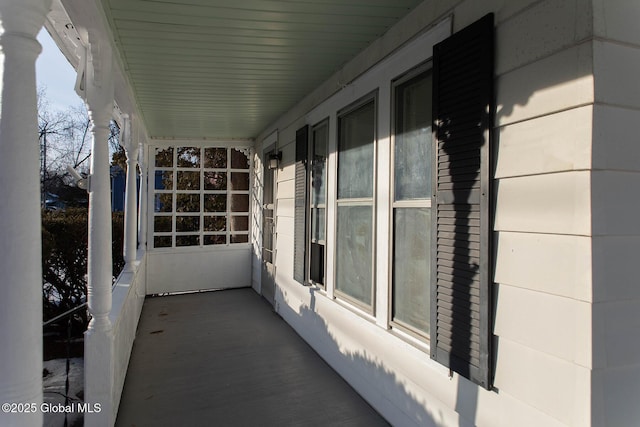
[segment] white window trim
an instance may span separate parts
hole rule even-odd
[[[374,249],[378,254],[376,261],[374,278],[386,278],[387,284],[376,283],[374,300],[375,310],[372,317],[364,314],[357,306],[338,301],[339,305],[349,308],[355,313],[375,322],[380,328],[390,329],[390,276],[391,268],[389,256],[392,248],[389,241],[390,232],[391,194],[389,186],[392,171],[391,164],[390,122],[391,118],[391,82],[397,77],[426,61],[432,58],[434,45],[450,36],[452,32],[452,18],[446,18],[413,39],[353,81],[345,84],[343,88],[307,113],[305,123],[314,124],[330,116],[330,126],[327,169],[326,253],[325,292],[317,295],[325,295],[329,299],[335,299],[335,271],[337,187],[337,115],[340,110],[373,91],[378,90],[377,110],[376,175],[377,182],[374,207],[375,220],[374,235]],[[387,236],[379,240],[375,236]]]
[[[327,237],[328,233],[327,224],[328,190],[328,182],[324,183],[325,188],[324,203],[313,204],[311,195],[312,191],[313,178],[313,159],[315,152],[314,132],[322,127],[326,127],[327,137],[326,145],[325,170],[325,179],[328,179],[329,172],[328,169],[329,139],[330,141],[331,120],[329,116],[319,122],[311,126],[308,140],[307,155],[307,205],[305,209],[308,220],[305,232],[305,248],[306,252],[305,277],[305,282],[312,286],[316,286],[321,289],[325,289],[327,278]],[[311,246],[313,242],[324,246],[324,270],[323,272],[325,283],[317,283],[311,279]],[[324,209],[325,214],[324,219],[324,239],[318,239],[316,243],[312,237],[313,223],[313,219],[312,210],[315,209]]]

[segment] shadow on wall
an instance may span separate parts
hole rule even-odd
[[[361,396],[379,411],[384,410],[388,413],[395,413],[396,419],[386,421],[393,422],[393,426],[407,426],[436,427],[448,425],[442,413],[434,414],[427,412],[424,406],[426,402],[420,402],[394,374],[379,363],[371,359],[364,354],[342,350],[335,336],[331,334],[325,320],[315,312],[315,289],[308,287],[311,297],[310,306],[302,305],[299,312],[294,311],[289,304],[280,304],[278,308],[278,314],[284,318],[289,324],[326,362],[353,386],[363,390],[375,390],[381,393],[376,396]],[[282,293],[281,287],[276,287],[276,301],[287,301],[287,295]]]
[[[253,184],[251,190],[251,205],[252,207],[250,219],[250,242],[253,242],[251,254],[252,282],[252,286],[257,293],[261,294],[261,280],[259,271],[262,263],[262,239],[263,235],[262,224],[262,215],[263,185],[262,160],[258,154],[254,152],[253,173]]]
[[[500,230],[496,230],[496,206],[499,195],[499,180],[494,178],[499,162],[501,145],[509,144],[525,153],[533,148],[532,142],[525,137],[520,141],[501,141],[500,128],[526,121],[533,121],[542,115],[550,115],[581,105],[582,101],[588,102],[589,95],[579,97],[576,93],[586,91],[592,78],[589,57],[592,53],[589,44],[578,38],[567,40],[553,47],[552,51],[539,44],[545,41],[531,40],[531,52],[546,52],[544,57],[531,53],[532,57],[522,58],[522,54],[514,50],[519,47],[498,42],[496,59],[514,58],[520,60],[521,66],[511,68],[499,75],[493,74],[495,103],[491,116],[490,131],[493,135],[490,148],[492,158],[489,171],[490,206],[489,235],[491,257],[488,268],[491,274],[488,279],[491,284],[489,310],[492,314],[489,329],[491,348],[490,371],[493,378],[498,370],[499,337],[493,334],[499,292],[493,276],[499,262],[497,258]],[[395,375],[365,355],[357,353],[342,352],[338,343],[329,331],[327,322],[315,312],[314,296],[312,291],[310,306],[303,306],[298,313],[285,303],[277,308],[281,315],[307,340],[314,343],[316,350],[333,366],[342,366],[346,374],[358,378],[365,387],[369,383],[377,382],[386,395],[399,396],[397,400],[404,403],[396,409],[407,413],[407,422],[411,417],[421,425],[441,425],[445,424],[444,415],[429,413],[424,407],[425,403],[417,401]],[[478,395],[480,391],[476,385],[466,380],[460,379],[456,386],[455,410],[465,418],[458,425],[473,424],[465,420],[476,420],[478,415]],[[468,247],[455,260],[473,266]],[[465,189],[456,188],[460,200],[468,199]],[[276,284],[276,301],[287,298]],[[280,170],[294,165],[293,157],[281,164]],[[460,217],[457,226],[464,227],[471,217]],[[462,331],[461,338],[468,339],[468,331]],[[389,406],[394,403],[381,400],[381,404]],[[495,31],[500,33],[500,27],[504,23],[498,23]],[[389,153],[379,153],[379,157],[384,159]],[[289,126],[300,126],[305,123],[297,122]],[[378,135],[378,139],[384,139],[386,135]],[[525,364],[521,371],[528,371]]]

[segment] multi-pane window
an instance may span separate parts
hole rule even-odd
[[[373,264],[374,179],[376,112],[375,97],[369,99],[340,113],[338,117],[337,215],[336,222],[336,258],[335,287],[338,294],[370,310],[373,308]]]
[[[327,156],[329,133],[329,121],[325,120],[312,128],[311,134],[309,156],[309,214],[308,218],[310,218],[308,247],[309,259],[309,270],[308,277],[311,282],[324,285],[325,263],[326,231],[325,222],[326,224]]]
[[[394,325],[426,337],[430,330],[430,297],[431,197],[432,193],[431,182],[431,122],[432,118],[431,101],[432,84],[431,71],[424,66],[396,80],[393,85],[394,110],[393,119],[393,198],[392,212],[393,229],[392,276],[392,321]]]
[[[168,147],[155,149],[154,174],[154,193],[153,243],[155,248],[195,246],[220,245],[249,242],[249,224],[250,157],[248,148],[198,147]]]

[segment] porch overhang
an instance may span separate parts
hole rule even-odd
[[[318,5],[308,0],[285,1],[275,0],[182,0],[175,2],[164,0],[53,0],[45,26],[78,74],[76,89],[100,123],[107,123],[111,114],[125,129],[123,143],[132,174],[128,182],[129,193],[134,194],[136,164],[140,167],[143,182],[155,174],[155,162],[148,147],[182,145],[192,147],[198,146],[250,147],[263,133],[272,131],[275,121],[293,109],[329,92],[337,92],[390,52],[398,41],[405,41],[415,35],[410,31],[398,31],[398,22],[422,1],[416,0],[353,0],[346,2],[334,0]],[[119,278],[113,291],[104,280],[88,280],[90,313],[104,320],[89,328],[85,341],[85,399],[104,403],[102,414],[88,414],[84,421],[89,425],[112,424],[117,411],[129,357],[142,305],[139,297],[148,293],[176,292],[148,285],[159,283],[146,275],[158,260],[144,251],[151,198],[143,185],[140,194],[139,240],[142,251],[135,256],[135,209],[127,209],[127,272]],[[106,268],[108,263],[93,254],[93,270]],[[392,43],[382,43],[380,37],[392,27]],[[366,58],[356,67],[344,67],[356,56]],[[111,239],[94,233],[94,242],[105,242]],[[101,189],[93,194],[103,200],[108,192]],[[136,205],[133,196],[127,200],[130,208]],[[106,232],[108,227],[103,224],[94,228]],[[173,262],[181,251],[172,249]],[[249,287],[251,280],[237,280]],[[96,133],[95,142],[105,139]],[[97,176],[107,175],[92,171]],[[103,202],[101,211],[107,211]]]
[[[168,1],[116,0],[99,0],[88,7],[84,0],[56,0],[47,27],[58,41],[67,46],[67,56],[75,66],[79,61],[78,38],[106,38],[103,43],[113,43],[122,72],[120,92],[137,108],[149,136],[158,139],[253,139],[270,124],[396,23],[421,1],[416,0],[334,1],[317,4],[311,1],[201,0]],[[102,35],[93,28],[85,35],[87,23],[96,23],[94,6],[107,24]]]

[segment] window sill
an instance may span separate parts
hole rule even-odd
[[[203,246],[190,246],[172,247],[168,247],[150,248],[148,252],[157,253],[176,253],[199,252],[212,252],[224,250],[245,250],[253,245],[249,243],[234,243],[230,244],[211,245]]]
[[[346,296],[342,293],[336,290],[336,296],[334,296],[333,301],[340,306],[348,310],[362,318],[376,325],[376,319],[374,313],[374,307],[370,307],[364,308],[360,305],[356,303],[350,298]]]
[[[410,333],[401,329],[401,328],[392,324],[388,330],[390,334],[400,339],[416,348],[425,353],[430,357],[430,342],[422,337],[418,338],[416,334]]]

